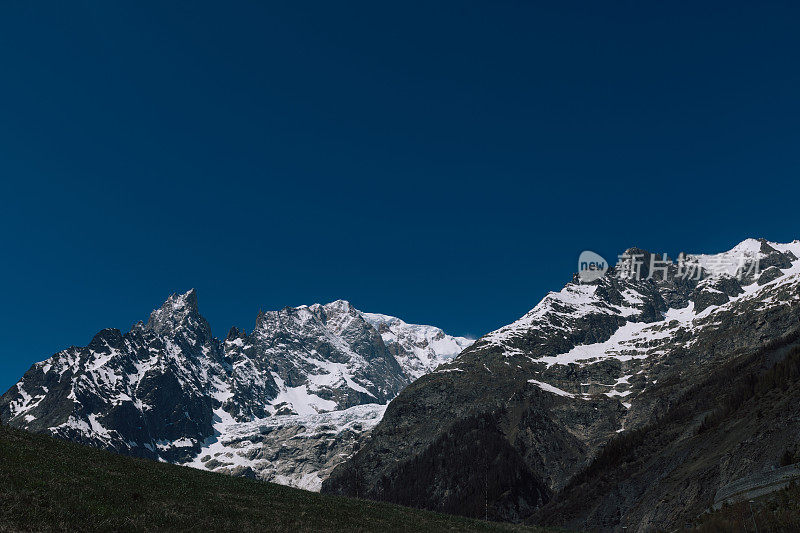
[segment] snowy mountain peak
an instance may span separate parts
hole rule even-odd
[[[321,307],[329,311],[348,312],[352,312],[356,310],[348,300],[339,299],[332,302],[322,305]],[[315,304],[315,305],[319,306],[319,304]]]
[[[451,360],[475,341],[471,339],[447,335],[439,328],[432,326],[409,324],[398,318],[386,315],[371,313],[362,313],[363,317],[381,334],[382,339],[409,376],[413,379],[432,371],[440,365]]]
[[[763,238],[749,238],[742,241],[729,250],[714,254],[690,254],[695,256],[712,257],[743,255],[753,257],[767,257],[775,253],[786,254],[788,253],[794,255],[796,259],[800,253],[800,240],[795,240],[789,243],[781,243],[773,242]]]
[[[203,326],[205,321],[199,313],[196,290],[192,289],[182,294],[176,293],[169,296],[162,306],[151,313],[148,321],[145,327],[160,334],[166,333],[182,326]]]
[[[760,239],[746,239],[730,250],[716,254],[687,254],[686,263],[696,263],[700,270],[681,273],[679,265],[671,262],[664,272],[654,273],[650,280],[648,270],[651,253],[639,248],[629,248],[624,255],[643,255],[639,279],[626,278],[614,269],[591,284],[570,281],[561,291],[548,293],[537,306],[516,321],[488,334],[477,341],[475,347],[500,348],[507,357],[520,356],[534,363],[544,365],[536,379],[560,372],[554,366],[586,366],[605,361],[632,367],[653,356],[660,355],[677,344],[676,339],[691,338],[693,333],[712,326],[744,308],[765,308],[777,301],[792,303],[800,299],[800,241],[783,244]],[[742,255],[748,268],[757,260],[757,267],[737,274]]]
[[[196,290],[193,288],[184,293],[174,293],[169,296],[160,309],[155,311],[156,313],[160,312],[168,312],[172,314],[196,312],[198,311],[197,294]]]

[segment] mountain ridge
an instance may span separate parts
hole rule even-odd
[[[554,498],[581,469],[616,435],[639,428],[671,409],[702,376],[794,328],[800,318],[800,241],[784,244],[749,238],[725,253],[684,255],[681,262],[663,267],[662,276],[649,276],[654,253],[631,247],[622,256],[640,256],[640,280],[625,275],[625,259],[599,279],[585,284],[576,276],[560,291],[551,293],[521,318],[480,338],[455,359],[414,382],[390,403],[367,443],[354,457],[337,467],[323,485],[323,492],[356,494],[376,499],[482,517],[485,509],[468,504],[471,493],[484,490],[488,479],[489,516],[501,520],[519,520]],[[739,254],[746,258],[741,278],[712,269]],[[505,460],[487,456],[474,436],[503,443]],[[462,464],[446,462],[450,442],[461,442]],[[523,492],[522,478],[533,479],[545,489],[534,493]],[[408,489],[425,478],[427,490],[412,495]],[[516,464],[522,479],[504,475],[509,464]],[[700,280],[680,275],[683,271],[708,271]],[[722,472],[716,483],[724,484],[733,473]]]
[[[113,328],[99,331],[85,348],[73,346],[31,366],[20,381],[0,398],[0,418],[14,426],[46,433],[127,454],[255,477],[267,474],[309,488],[319,487],[319,472],[331,469],[361,434],[369,431],[383,411],[382,407],[413,379],[421,367],[448,360],[453,354],[444,350],[440,362],[438,346],[430,346],[434,339],[456,347],[470,342],[466,339],[447,336],[437,328],[411,325],[391,317],[401,328],[397,333],[411,338],[416,327],[439,334],[412,345],[396,344],[390,351],[379,332],[347,300],[259,312],[252,332],[233,327],[224,340],[213,336],[210,325],[200,313],[195,289],[173,294],[143,322],[136,322],[126,334]],[[257,433],[249,440],[259,442],[258,460],[249,450],[245,467],[236,458],[242,450],[241,425],[259,430],[269,428],[272,438]],[[324,428],[339,421],[343,423],[329,449],[313,451],[315,444],[330,438],[324,431],[300,439],[301,429]],[[278,446],[282,438],[291,438],[298,447],[289,459],[282,459],[280,448],[267,457],[266,448]],[[236,435],[235,450],[221,445],[229,435]],[[314,416],[341,412],[327,416],[327,426]],[[277,425],[272,421],[257,423],[277,416],[281,423]]]

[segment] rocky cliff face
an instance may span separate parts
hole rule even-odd
[[[729,360],[717,359],[714,368],[692,376],[691,386],[649,422],[633,430],[624,432],[606,444],[589,466],[580,472],[549,502],[528,518],[532,523],[557,525],[577,530],[628,531],[674,530],[693,523],[738,481],[754,482],[769,477],[776,468],[800,461],[800,330],[796,325],[784,335],[754,350],[746,349]],[[655,398],[671,394],[672,384],[653,386],[648,394]]]
[[[406,324],[392,317],[383,317],[395,326],[391,332],[380,332],[373,324],[377,315],[363,314],[344,301],[259,313],[252,333],[232,328],[224,342],[212,336],[210,325],[199,313],[195,290],[172,296],[143,323],[137,323],[127,334],[111,329],[99,332],[88,346],[70,348],[32,366],[19,382],[0,398],[0,418],[13,426],[54,435],[127,454],[279,481],[318,489],[322,478],[347,455],[358,438],[377,424],[386,403],[423,370],[428,370],[453,357],[453,347],[470,344],[466,339],[447,336],[436,328]],[[418,339],[417,331],[433,332],[429,342]],[[382,334],[391,336],[388,345]]]
[[[472,344],[473,340],[462,337],[455,337],[445,334],[441,329],[431,326],[408,324],[398,318],[385,315],[370,313],[363,313],[363,317],[380,333],[383,340],[390,352],[403,368],[405,374],[413,380],[432,371],[444,362],[448,362]]]
[[[594,282],[583,283],[576,277],[559,292],[549,294],[523,318],[479,339],[451,362],[418,379],[389,404],[385,415],[362,450],[335,471],[323,485],[323,491],[350,494],[483,517],[485,504],[467,496],[486,490],[490,516],[499,519],[519,519],[532,514],[535,508],[560,497],[573,476],[584,470],[612,438],[642,428],[674,409],[701,379],[797,327],[800,316],[800,242],[781,244],[751,239],[722,254],[685,256],[680,263],[660,264],[647,250],[629,249],[625,255],[638,261],[639,280],[625,261]],[[459,460],[451,460],[453,442],[459,443]],[[743,257],[742,276],[732,276]],[[732,273],[718,267],[734,264]]]

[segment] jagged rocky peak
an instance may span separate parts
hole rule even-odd
[[[114,349],[121,348],[124,341],[122,333],[117,328],[106,328],[97,333],[92,339],[87,347],[91,351],[97,353],[102,353]]]
[[[231,341],[239,338],[243,338],[247,335],[245,331],[233,325],[230,329],[226,338],[226,341]]]
[[[339,299],[325,304],[316,303],[309,306],[300,306],[300,308],[307,308],[316,312],[320,311],[336,315],[339,314],[348,314],[352,316],[358,315],[359,313],[348,300]]]
[[[316,303],[309,306],[303,305],[293,309],[297,313],[306,320],[315,320],[332,333],[336,335],[342,335],[349,329],[354,329],[358,331],[363,331],[366,325],[361,313],[348,301],[340,299],[329,303],[323,304]]]
[[[166,335],[173,334],[181,330],[197,331],[203,333],[206,339],[211,338],[211,329],[209,325],[199,312],[196,289],[191,289],[183,294],[175,293],[169,296],[162,306],[151,313],[149,319],[144,328],[160,335]]]
[[[192,288],[188,291],[184,293],[172,293],[160,307],[152,312],[148,324],[152,327],[156,327],[161,324],[167,319],[180,320],[184,319],[191,314],[195,314],[199,312],[198,308],[197,295],[196,290]]]
[[[364,320],[360,312],[354,308],[350,302],[341,299],[322,305],[317,303],[307,308],[311,312],[334,333],[340,334],[348,328],[354,326],[354,320],[360,327]]]

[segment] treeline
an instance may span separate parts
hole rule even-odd
[[[474,517],[498,520],[517,520],[523,518],[516,510],[520,509],[523,516],[550,499],[549,490],[529,469],[520,455],[509,443],[498,427],[499,415],[495,413],[482,413],[459,420],[424,451],[396,470],[390,479],[385,475],[380,482],[380,494],[389,501],[409,506]]]
[[[777,363],[768,371],[760,375],[753,373],[744,376],[730,394],[725,397],[722,404],[705,418],[698,429],[698,433],[702,433],[716,426],[737,411],[748,401],[753,398],[758,398],[777,390],[785,390],[800,379],[800,346],[795,346],[788,353],[785,358]]]

